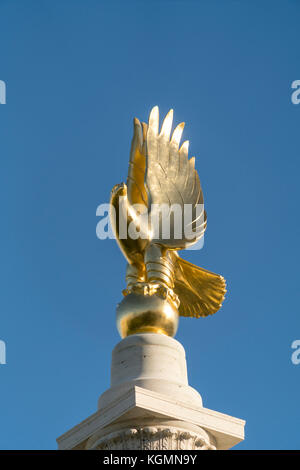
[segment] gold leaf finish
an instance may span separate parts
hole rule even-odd
[[[127,185],[123,183],[114,187],[111,196],[111,222],[118,243],[128,263],[126,276],[127,288],[124,292],[125,297],[117,309],[117,324],[121,336],[149,331],[174,336],[177,330],[178,316],[201,317],[213,314],[221,307],[226,291],[226,284],[223,277],[192,264],[179,257],[178,251],[196,243],[204,234],[206,227],[206,215],[203,205],[203,195],[198,174],[195,168],[195,158],[188,159],[189,142],[187,140],[180,146],[184,123],[178,124],[172,134],[173,109],[168,112],[159,131],[159,110],[157,106],[151,110],[148,124],[142,123],[135,117],[133,137],[131,146]],[[190,224],[193,228],[193,238],[187,237],[183,225],[181,238],[175,237],[174,224],[168,237],[164,236],[161,231],[155,232],[150,222],[154,204],[165,205],[168,209],[178,204],[183,210],[186,205],[190,204],[192,216]],[[137,237],[120,236],[120,227],[126,228],[128,234],[132,225],[141,235]],[[169,219],[173,225],[175,220]],[[199,204],[202,210],[199,214]]]

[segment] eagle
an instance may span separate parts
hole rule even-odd
[[[158,283],[172,290],[178,300],[178,311],[180,316],[189,317],[205,317],[218,311],[222,305],[226,291],[226,282],[222,276],[190,263],[179,256],[178,252],[198,242],[203,237],[207,224],[207,217],[204,208],[203,194],[198,173],[195,167],[195,158],[188,158],[189,141],[180,144],[184,123],[180,123],[171,134],[173,119],[173,109],[169,111],[159,129],[159,110],[157,105],[150,112],[148,124],[135,118],[133,124],[133,136],[131,145],[127,184],[123,183],[115,185],[111,193],[111,224],[118,244],[127,261],[127,291],[136,284],[145,284]],[[190,206],[191,220],[189,224],[192,230],[188,230],[183,216],[181,220],[181,234],[174,237],[175,219],[171,214],[174,206],[183,210],[186,205]],[[161,229],[166,217],[170,220],[171,228],[169,236],[164,235]],[[153,217],[157,207],[166,207],[168,212],[160,213],[157,219]],[[158,220],[160,229],[155,231],[151,224],[153,220]],[[130,227],[136,228],[138,234],[132,237],[128,232]],[[126,226],[126,236],[121,235]]]

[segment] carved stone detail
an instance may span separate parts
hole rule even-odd
[[[140,427],[125,429],[111,433],[97,440],[90,446],[88,446],[89,449],[104,450],[216,450],[216,447],[205,437],[199,434],[185,430],[181,430],[174,427],[162,427],[148,426],[146,427]]]

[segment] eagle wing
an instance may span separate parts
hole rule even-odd
[[[226,289],[226,281],[222,276],[196,266],[181,258],[176,253],[175,270],[175,283],[174,290],[180,299],[179,314],[182,316],[199,318],[213,314],[219,310],[225,297]]]
[[[184,123],[179,124],[175,129],[170,140],[173,117],[173,110],[170,110],[165,118],[159,134],[159,111],[157,106],[151,110],[146,138],[146,170],[145,181],[148,198],[148,212],[152,210],[152,204],[169,207],[169,214],[164,213],[164,217],[169,216],[174,206],[180,207],[183,215],[188,207],[191,212],[187,224],[185,217],[181,217],[181,236],[164,239],[158,237],[155,241],[171,249],[181,249],[196,242],[203,236],[206,225],[206,218],[203,203],[203,195],[198,174],[195,168],[195,158],[188,159],[188,150],[189,142],[185,141],[179,149],[179,145],[184,126]],[[186,232],[189,225],[192,231],[188,238]]]
[[[131,144],[127,183],[116,184],[111,193],[110,204],[110,217],[112,229],[115,235],[118,244],[128,263],[137,265],[143,270],[143,254],[147,241],[140,238],[134,239],[127,236],[128,224],[138,215],[131,208],[135,205],[141,205],[147,210],[147,194],[145,188],[144,182],[146,162],[146,142],[147,124],[142,123],[136,118],[134,118],[133,127],[133,136]],[[120,236],[120,221],[122,221],[122,226],[126,228],[126,236]]]
[[[144,182],[146,165],[146,144],[147,124],[143,123],[141,124],[137,118],[134,118],[134,131],[131,146],[127,182],[127,194],[128,200],[131,205],[140,204],[147,207],[148,201],[146,190]]]

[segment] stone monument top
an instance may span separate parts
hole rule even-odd
[[[57,439],[60,449],[161,450],[197,450],[228,449],[244,439],[245,421],[205,408],[199,393],[189,385],[184,347],[173,338],[177,330],[179,316],[204,317],[215,313],[221,306],[226,291],[223,277],[187,262],[179,256],[178,252],[196,243],[203,237],[207,222],[201,187],[194,158],[188,159],[188,141],[179,146],[184,124],[177,125],[170,139],[173,116],[173,110],[169,111],[159,131],[159,115],[158,106],[151,110],[148,125],[135,118],[127,182],[115,186],[112,191],[110,209],[111,222],[119,245],[127,261],[126,286],[123,299],[117,307],[117,327],[122,339],[113,350],[112,356],[110,388],[101,395],[98,402],[98,411]]]

